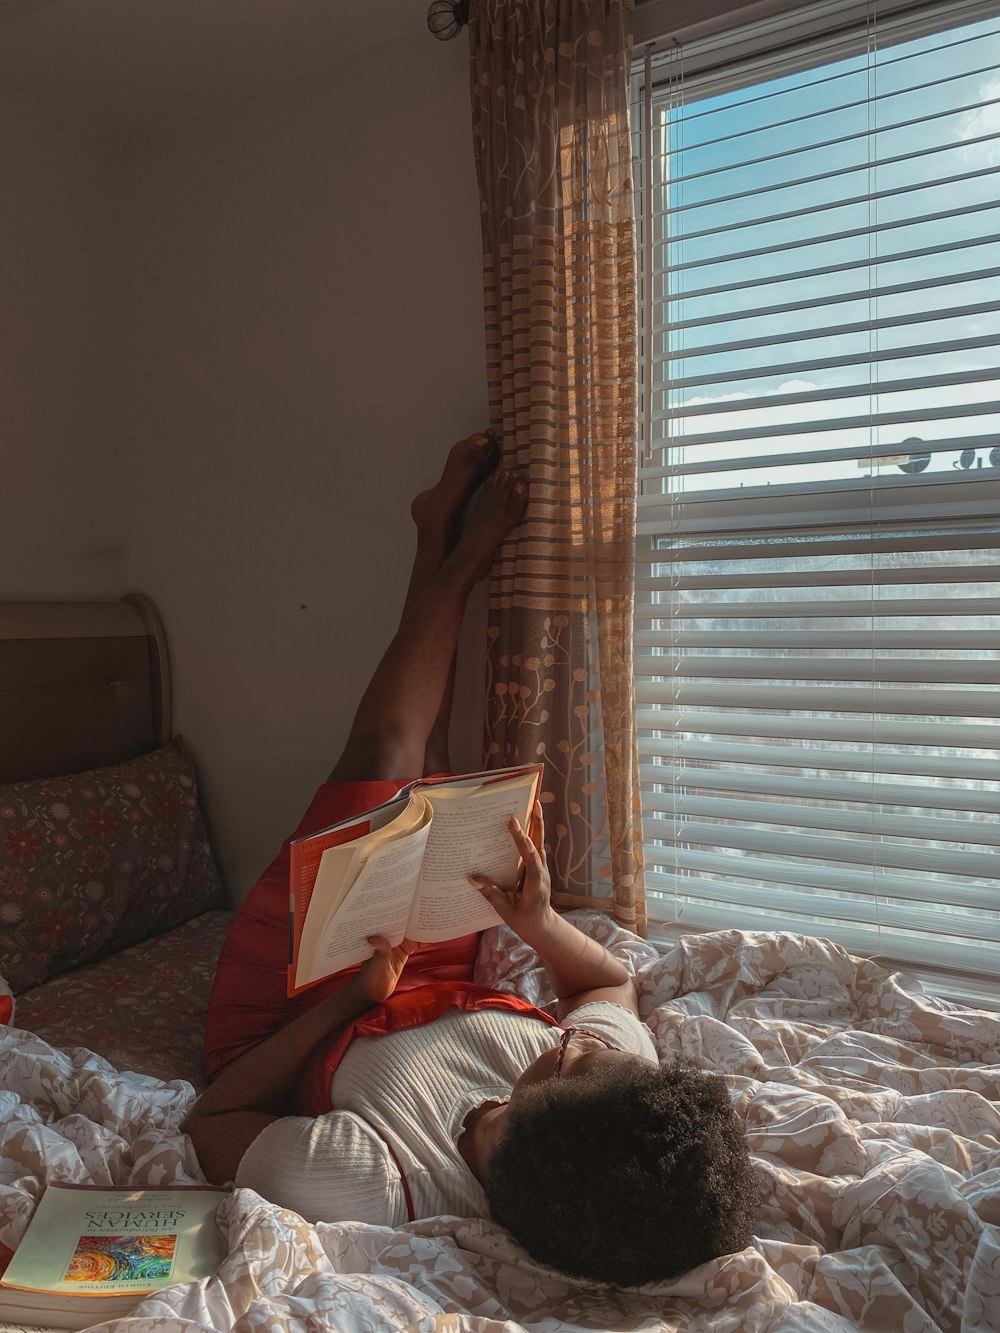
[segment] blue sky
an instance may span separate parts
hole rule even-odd
[[[974,409],[998,397],[996,372],[975,383],[976,373],[996,371],[1000,323],[1000,276],[925,286],[914,292],[890,293],[881,289],[1000,265],[1000,96],[1000,18],[894,45],[700,101],[689,91],[685,113],[661,112],[670,137],[657,204],[671,207],[669,246],[660,246],[657,261],[685,266],[670,276],[670,321],[707,320],[705,324],[670,331],[671,377],[695,381],[654,397],[654,410],[671,413],[674,440],[732,429],[762,429],[761,440],[684,445],[684,463],[850,446],[854,458],[797,468],[794,479],[867,478],[870,468],[858,462],[872,444],[894,446],[910,439],[943,440],[999,434],[996,414]],[[737,471],[711,485],[789,484],[789,468],[755,469],[745,461]],[[966,382],[869,394],[869,374],[874,382],[915,381],[928,375],[965,376]],[[871,411],[914,416],[879,428],[835,428],[835,422]],[[962,313],[850,332],[844,326],[951,309]],[[803,310],[739,319],[733,313],[796,300],[809,303]],[[925,474],[959,473],[957,448],[933,457]],[[769,428],[826,420],[830,429],[767,437]],[[941,255],[892,259],[903,251],[949,245]],[[859,385],[851,395],[808,401],[810,394]],[[808,277],[793,276],[803,269],[845,265],[845,270]],[[777,337],[824,327],[832,333],[777,342]],[[868,358],[907,345],[919,350],[904,357]],[[780,363],[794,368],[755,377],[749,371]],[[823,366],[816,361],[858,356],[860,364]],[[947,348],[974,339],[994,339],[993,346]],[[809,240],[856,229],[857,235],[810,244]],[[738,259],[727,254],[766,248],[773,252]],[[966,417],[936,416],[960,406],[973,413]],[[895,197],[841,201],[900,189]],[[907,480],[893,462],[879,472]],[[685,479],[687,489],[704,488],[707,478]],[[775,398],[792,394],[807,400],[784,405]],[[766,222],[757,220],[794,211],[800,216]],[[722,288],[717,294],[689,295],[708,286]],[[732,339],[753,345],[720,351]],[[988,467],[989,447],[978,448],[979,460]],[[678,409],[700,407],[702,413],[678,416]],[[666,320],[666,302],[659,302],[657,319]],[[698,345],[715,349],[696,356]]]

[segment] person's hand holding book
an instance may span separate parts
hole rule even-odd
[[[527,942],[533,943],[543,936],[552,913],[550,877],[544,853],[544,828],[541,804],[535,801],[530,822],[531,834],[526,833],[516,818],[510,817],[508,827],[522,860],[523,870],[516,884],[509,886],[499,885],[485,876],[472,874],[468,878],[508,926]]]
[[[405,938],[394,948],[384,936],[369,936],[368,941],[374,951],[371,957],[362,964],[358,976],[349,986],[369,1008],[384,1003],[394,991],[407,960],[417,946],[416,942]]]
[[[523,874],[515,885],[503,886],[485,876],[472,874],[467,877],[507,925],[540,955],[559,1003],[556,1013],[561,1022],[573,1009],[595,1000],[614,1002],[638,1014],[637,992],[630,971],[601,945],[555,911],[551,904],[551,883],[543,849],[544,833],[541,805],[536,800],[531,817],[531,837],[513,817],[507,825],[523,861]]]

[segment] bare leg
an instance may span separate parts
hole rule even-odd
[[[427,738],[421,772],[423,776],[453,772],[450,754],[450,725],[456,673],[456,654],[454,653],[437,715]]]
[[[411,514],[417,528],[417,547],[403,611],[403,618],[460,537],[460,521],[463,510],[474,489],[495,466],[499,452],[495,435],[489,431],[471,436],[455,445],[450,452],[441,477],[435,486],[417,496],[411,506]],[[451,770],[448,742],[451,708],[455,678],[455,658],[454,653],[438,712],[428,736],[420,772],[426,774]]]
[[[411,591],[401,624],[375,672],[359,706],[345,750],[331,774],[331,780],[406,779],[423,772],[426,745],[445,694],[467,597],[472,587],[488,573],[496,549],[503,537],[522,520],[527,501],[526,484],[512,473],[500,469],[488,478],[464,532],[422,587]]]
[[[461,514],[474,489],[496,465],[498,454],[496,439],[491,431],[475,434],[455,444],[450,451],[440,478],[434,486],[418,494],[411,504],[411,515],[417,529],[417,545],[402,615],[404,619],[414,601],[440,566],[459,538]]]

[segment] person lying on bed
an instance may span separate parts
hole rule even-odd
[[[636,986],[626,966],[552,910],[540,807],[536,805],[529,834],[512,820],[509,831],[523,860],[523,883],[505,886],[473,878],[500,916],[542,958],[558,1001],[558,1022],[524,1002],[470,985],[476,937],[437,947],[373,938],[370,960],[291,1001],[286,995],[288,844],[245,902],[223,950],[206,1024],[206,1064],[214,1077],[185,1124],[209,1181],[247,1186],[310,1220],[355,1220],[388,1226],[439,1214],[493,1217],[536,1259],[568,1274],[626,1287],[678,1276],[704,1261],[744,1248],[751,1239],[756,1191],[743,1131],[721,1078],[681,1064],[660,1067],[647,1029],[639,1022]],[[383,801],[414,774],[448,769],[443,744],[455,646],[468,592],[487,573],[498,543],[523,517],[527,500],[524,482],[496,466],[496,442],[483,433],[453,447],[439,483],[414,502],[418,549],[401,624],[361,701],[344,753],[296,833],[312,831]],[[374,1006],[381,1006],[376,1036],[355,1035],[335,1069],[326,1057],[335,1038]],[[455,529],[470,494],[481,483],[479,500],[460,536]]]

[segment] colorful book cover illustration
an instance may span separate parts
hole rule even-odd
[[[140,1282],[170,1278],[177,1242],[176,1234],[161,1235],[84,1235],[79,1237],[64,1277],[67,1282],[106,1284],[115,1281],[133,1281]]]

